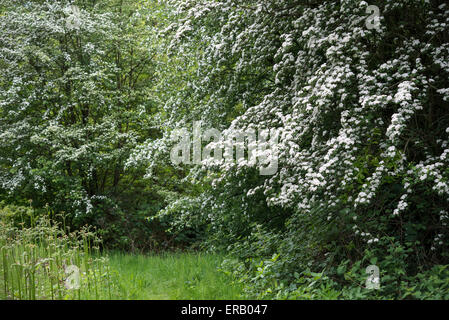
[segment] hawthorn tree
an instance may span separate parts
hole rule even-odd
[[[275,274],[284,279],[292,279],[295,270],[331,268],[354,263],[373,256],[392,256],[391,247],[403,250],[391,263],[385,258],[382,266],[394,275],[389,287],[393,293],[404,273],[415,274],[421,268],[447,262],[449,189],[449,112],[449,63],[449,7],[442,1],[403,0],[399,1],[371,1],[380,8],[379,28],[370,28],[371,20],[366,1],[301,1],[269,0],[189,1],[173,1],[178,22],[171,26],[173,47],[177,57],[193,63],[191,77],[185,81],[185,89],[167,101],[166,120],[173,128],[197,120],[229,132],[254,128],[278,128],[282,134],[279,144],[279,169],[272,177],[259,176],[255,166],[224,162],[218,166],[193,167],[190,172],[193,181],[198,181],[204,190],[174,202],[160,214],[161,219],[170,219],[179,232],[186,225],[206,226],[213,244],[231,245],[242,258],[269,257],[277,252],[281,254]],[[169,131],[165,139],[139,147],[132,159],[153,159],[154,150],[168,150]]]
[[[129,1],[2,1],[3,12],[0,16],[0,154],[0,188],[5,191],[9,198],[31,199],[35,207],[43,207],[47,202],[55,212],[65,211],[76,223],[92,223],[100,219],[102,213],[114,211],[124,201],[132,202],[135,198],[130,200],[124,199],[123,195],[131,191],[149,194],[145,186],[137,184],[141,172],[124,172],[124,163],[137,143],[157,134],[151,129],[155,103],[151,90],[155,80],[156,50],[155,23],[151,5]],[[130,210],[136,209],[133,204],[129,206]]]

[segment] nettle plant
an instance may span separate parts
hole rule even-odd
[[[289,241],[296,241],[304,228],[319,226],[303,231],[309,235],[317,233],[320,237],[304,245],[315,249],[314,261],[330,261],[326,256],[335,254],[337,242],[343,254],[352,258],[363,256],[363,248],[380,245],[380,238],[393,235],[402,245],[412,246],[419,257],[411,265],[422,265],[425,261],[442,262],[448,234],[449,156],[449,62],[449,7],[442,1],[371,1],[380,8],[379,28],[366,28],[368,2],[362,1],[247,1],[230,1],[179,1],[171,3],[177,8],[178,23],[171,26],[172,44],[179,59],[192,57],[191,76],[185,83],[185,89],[167,102],[167,124],[185,123],[195,117],[223,129],[250,129],[255,126],[280,129],[279,150],[279,169],[273,176],[259,177],[253,168],[224,165],[201,175],[196,167],[191,176],[203,177],[204,186],[210,190],[208,199],[193,215],[204,212],[205,221],[223,232],[223,236],[230,242],[259,228],[279,228]],[[237,220],[247,223],[237,231],[230,226]],[[190,103],[192,113],[184,111]]]

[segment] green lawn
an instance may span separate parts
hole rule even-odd
[[[117,299],[187,299],[191,300],[202,299],[242,299],[241,294],[242,290],[241,286],[232,283],[230,278],[218,270],[223,258],[219,255],[196,253],[168,253],[160,255],[135,255],[119,253],[111,253],[110,258],[111,268],[117,272],[115,278],[116,283],[112,298]]]

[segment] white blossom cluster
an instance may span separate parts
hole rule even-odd
[[[142,59],[140,72],[144,72],[149,55],[153,55],[149,39],[150,33],[140,27],[140,34],[129,34],[134,17],[127,17],[132,22],[119,25],[116,13],[93,9],[86,4],[85,9],[72,6],[72,1],[14,1],[4,0],[0,15],[0,121],[0,188],[4,191],[22,196],[32,193],[38,197],[56,202],[79,215],[92,213],[95,201],[105,200],[100,190],[107,181],[100,176],[108,176],[125,161],[139,138],[140,130],[144,131],[149,114],[142,112],[142,104],[147,104],[148,94],[126,87],[125,81],[119,84],[125,89],[117,90],[117,79],[128,73],[134,62],[122,61],[114,63],[112,57],[122,45],[122,50],[132,51],[135,58]],[[137,87],[143,87],[138,78],[133,85]],[[76,13],[76,21],[67,22]],[[131,121],[135,128],[128,126]]]
[[[184,63],[184,70],[194,70],[194,76],[186,82],[185,91],[170,97],[165,105],[168,126],[176,127],[177,122],[192,122],[199,119],[223,130],[246,130],[263,127],[279,129],[279,170],[275,175],[262,179],[256,184],[242,181],[249,167],[223,163],[211,184],[213,188],[221,184],[223,198],[227,199],[237,189],[243,189],[244,202],[262,194],[268,206],[308,214],[317,204],[325,209],[330,220],[339,215],[342,208],[353,215],[353,231],[368,243],[377,243],[380,236],[359,229],[359,222],[368,208],[375,208],[393,219],[406,215],[429,197],[437,199],[434,206],[428,208],[429,214],[440,215],[441,221],[446,221],[447,213],[440,212],[441,207],[449,207],[449,137],[448,108],[449,44],[446,39],[449,29],[449,7],[444,4],[430,10],[430,1],[406,0],[399,1],[387,0],[382,4],[379,30],[369,29],[365,26],[367,2],[349,1],[317,1],[310,5],[278,0],[260,1],[227,0],[219,1],[184,1],[172,1],[181,20],[167,28],[175,33],[170,48],[177,51],[179,62]],[[411,35],[405,22],[398,31],[389,21],[406,10],[420,12],[422,32]],[[385,186],[397,188],[397,196],[381,205],[379,199],[386,196]],[[217,170],[216,166],[202,166],[206,170]],[[142,146],[141,155],[153,146]],[[241,215],[246,216],[247,212],[243,205]],[[222,203],[215,197],[216,205],[222,207]]]

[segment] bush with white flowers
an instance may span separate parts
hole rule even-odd
[[[443,1],[393,0],[371,2],[380,8],[379,29],[370,29],[366,27],[368,2],[352,0],[332,1],[239,0],[202,1],[172,1],[177,10],[178,22],[165,31],[173,33],[171,47],[177,58],[189,65],[191,73],[184,87],[166,101],[166,121],[174,127],[179,123],[188,124],[197,119],[222,130],[279,129],[279,170],[272,176],[259,176],[255,166],[238,166],[223,162],[219,167],[191,168],[191,175],[202,180],[207,199],[189,213],[193,216],[203,215],[204,223],[211,226],[211,237],[237,248],[257,233],[275,233],[281,236],[271,253],[282,252],[285,265],[284,276],[306,261],[321,267],[338,264],[344,256],[354,261],[363,257],[367,248],[385,248],[390,240],[413,251],[406,260],[407,271],[416,272],[416,267],[437,263],[447,263],[448,228],[445,224],[449,202],[449,8]],[[247,250],[257,250],[258,242],[249,242]]]

